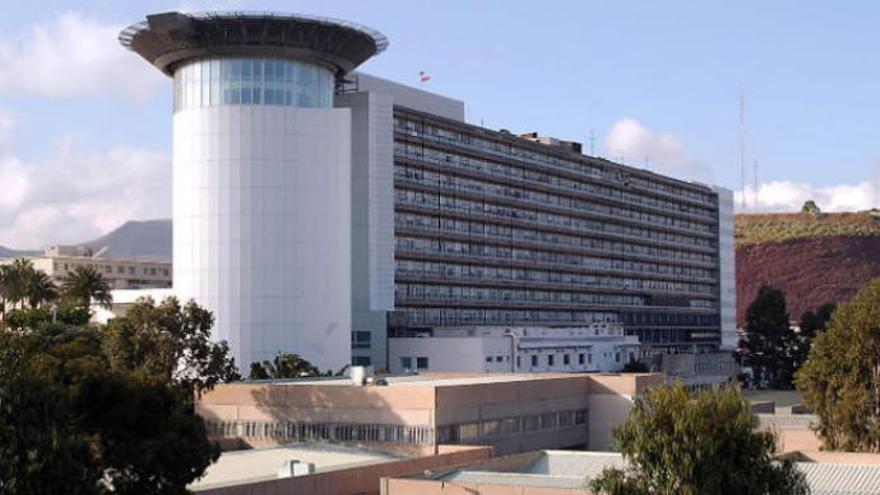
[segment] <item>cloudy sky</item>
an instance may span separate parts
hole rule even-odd
[[[739,168],[739,92],[744,93],[747,178],[746,211],[791,211],[810,198],[829,211],[876,207],[880,196],[880,66],[876,62],[876,49],[880,44],[880,3],[851,1],[839,5],[816,1],[669,2],[605,1],[528,2],[451,0],[239,1],[36,0],[6,3],[0,23],[0,245],[23,248],[82,241],[107,232],[127,220],[170,217],[170,82],[115,41],[119,30],[153,12],[168,10],[246,10],[298,12],[344,18],[377,28],[391,39],[390,49],[362,69],[401,82],[416,83],[422,69],[432,76],[428,89],[467,101],[467,120],[517,132],[532,131],[581,141],[596,154],[683,178],[720,184],[742,195]],[[757,195],[753,166],[759,166]]]

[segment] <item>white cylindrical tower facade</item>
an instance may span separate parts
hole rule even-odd
[[[325,54],[330,39],[355,33],[368,41],[356,48],[370,48],[371,33],[323,20],[272,16],[203,16],[164,14],[123,32],[123,42],[174,77],[173,155],[174,291],[183,301],[191,299],[215,313],[215,338],[228,341],[243,374],[253,362],[270,360],[280,352],[298,353],[323,370],[337,370],[351,361],[351,110],[332,108],[335,79],[351,68],[345,64],[347,52]],[[323,38],[309,41],[305,35],[322,37],[316,30],[324,29]]]

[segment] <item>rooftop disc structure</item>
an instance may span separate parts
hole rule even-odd
[[[316,17],[269,13],[167,13],[151,15],[121,32],[120,43],[174,79],[173,154],[173,291],[183,300],[193,299],[215,313],[215,338],[228,341],[240,368],[246,370],[252,362],[272,359],[278,352],[298,352],[322,369],[338,369],[351,361],[351,109],[334,107],[335,82],[387,47],[389,41],[377,31],[348,22]]]

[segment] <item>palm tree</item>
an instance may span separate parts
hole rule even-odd
[[[109,284],[99,272],[91,267],[85,267],[79,266],[63,280],[63,289],[65,294],[86,307],[90,307],[92,300],[104,307],[110,309],[112,305],[112,297]]]
[[[0,319],[5,318],[6,308],[6,304],[8,299],[7,286],[7,280],[9,276],[10,270],[9,265],[0,265]]]
[[[3,275],[3,283],[4,299],[10,303],[13,309],[21,303],[23,304],[28,298],[29,294],[29,283],[36,271],[31,260],[23,258],[19,258],[14,260],[11,264],[4,266]]]
[[[56,284],[50,279],[46,273],[40,270],[31,270],[27,275],[26,294],[31,308],[37,308],[43,304],[54,301],[58,296]]]

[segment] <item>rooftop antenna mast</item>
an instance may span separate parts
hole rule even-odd
[[[739,90],[739,160],[741,179],[741,208],[744,213],[746,209],[746,176],[745,153],[746,140],[745,135],[745,97],[741,84]]]
[[[758,213],[759,195],[759,190],[758,159],[755,157],[753,167],[754,165],[753,174],[754,191],[753,200],[753,209],[755,213]]]

